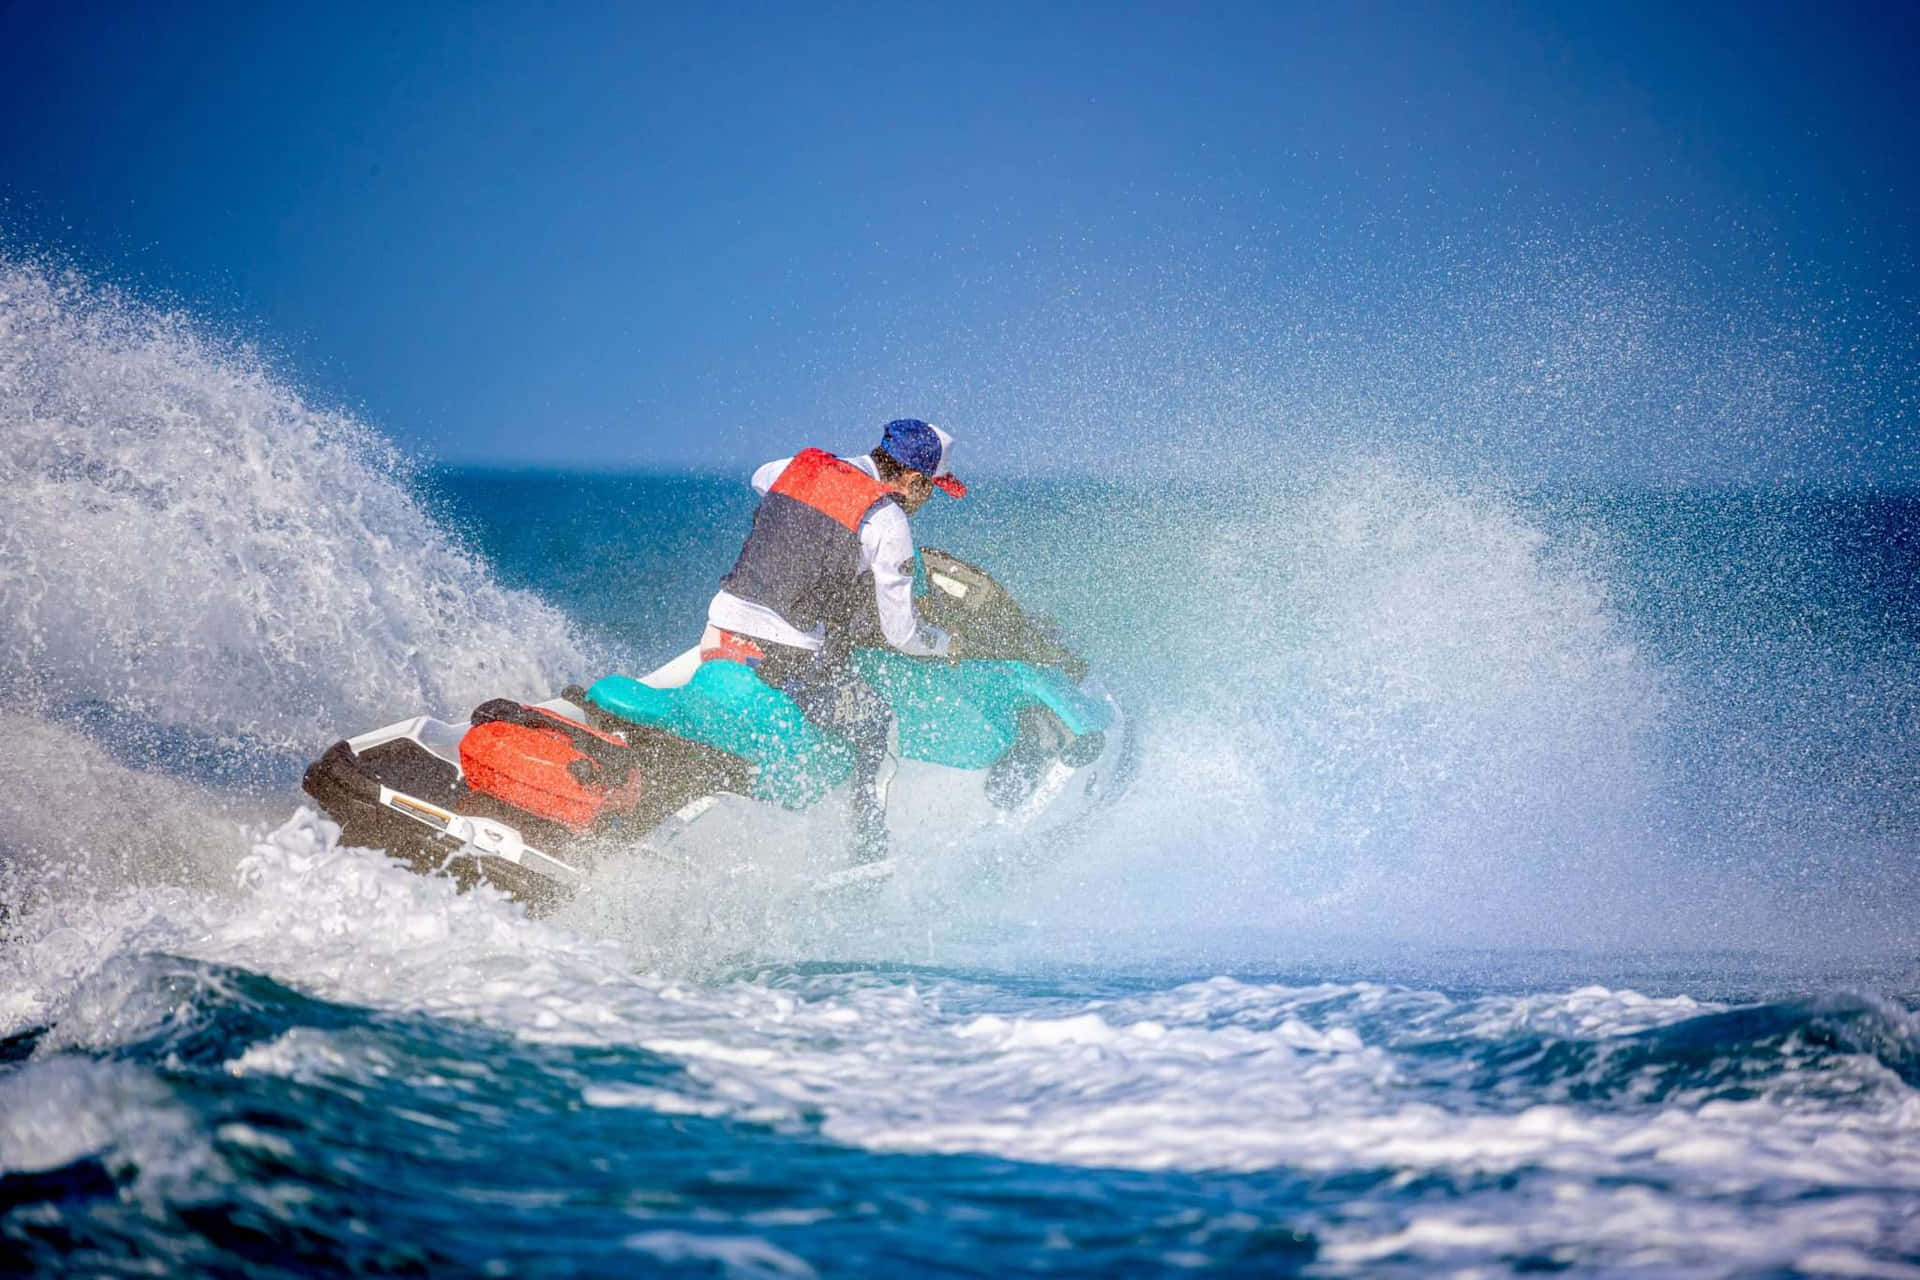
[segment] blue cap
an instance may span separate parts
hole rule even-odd
[[[950,473],[949,464],[953,441],[950,435],[938,427],[918,419],[900,419],[887,423],[884,429],[881,448],[900,465],[929,476],[942,490],[955,497],[964,497],[967,491],[964,483]]]

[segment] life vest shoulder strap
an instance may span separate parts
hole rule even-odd
[[[850,531],[857,529],[861,521],[879,502],[892,497],[892,490],[860,469],[819,448],[806,448],[795,456],[770,489],[769,496],[780,495],[799,502],[830,517]]]

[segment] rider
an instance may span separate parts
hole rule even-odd
[[[844,460],[815,448],[760,466],[751,481],[763,496],[738,559],[709,606],[708,622],[719,635],[707,652],[748,661],[766,683],[789,694],[812,723],[847,740],[854,750],[853,814],[856,858],[864,863],[886,857],[885,797],[892,716],[886,701],[852,669],[851,658],[858,620],[871,607],[886,642],[907,655],[957,657],[950,635],[917,619],[911,598],[915,548],[907,517],[925,503],[936,486],[957,499],[967,488],[948,469],[953,440],[943,429],[914,418],[886,423],[880,445],[868,454]]]

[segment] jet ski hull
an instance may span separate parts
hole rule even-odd
[[[844,782],[831,788],[802,810],[752,798],[754,770],[743,761],[682,750],[673,767],[656,771],[639,807],[582,832],[510,806],[473,788],[459,766],[457,746],[470,729],[423,716],[333,744],[306,772],[302,787],[342,828],[343,844],[384,849],[419,874],[448,874],[465,890],[482,881],[537,908],[553,906],[580,888],[601,858],[634,855],[706,861],[780,835],[811,844],[823,877],[845,871]],[[929,857],[981,839],[1029,837],[1066,827],[1117,794],[1126,779],[1126,732],[1116,713],[1112,726],[1075,754],[1051,738],[1023,739],[989,769],[965,770],[910,759],[901,761],[889,787],[889,824],[896,848]],[[584,721],[589,711],[569,703],[572,713]]]
[[[451,875],[464,889],[484,881],[539,909],[577,892],[602,858],[637,854],[707,864],[773,840],[803,843],[823,878],[847,872],[847,751],[806,723],[784,694],[765,685],[743,662],[703,658],[702,645],[638,680],[615,676],[527,707],[499,700],[481,705],[467,725],[418,716],[334,744],[307,771],[302,786],[342,828],[343,843],[385,849],[418,873]],[[1127,723],[1077,658],[1039,631],[982,571],[932,549],[922,552],[938,590],[926,602],[941,623],[965,638],[973,662],[931,662],[878,651],[859,654],[860,670],[894,707],[900,752],[887,797],[888,822],[895,847],[921,857],[983,839],[1025,837],[1058,829],[1114,797],[1126,782],[1130,761]]]

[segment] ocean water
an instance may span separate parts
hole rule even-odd
[[[982,475],[966,503],[935,502],[915,523],[922,540],[979,561],[1073,636],[1139,727],[1135,781],[1109,808],[1012,860],[914,859],[883,895],[794,914],[751,883],[690,903],[629,864],[548,920],[345,847],[297,791],[303,764],[342,733],[653,664],[688,644],[752,511],[743,477],[451,471],[413,464],[353,416],[317,408],[255,352],[87,281],[11,259],[0,270],[0,905],[0,1274],[975,1275],[1920,1275],[1920,812],[1920,502],[1899,494],[1608,492],[1358,448],[1259,485]]]

